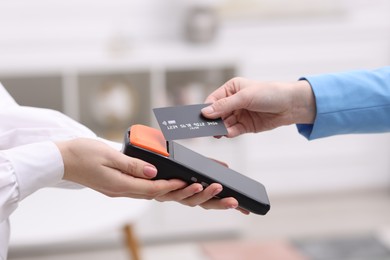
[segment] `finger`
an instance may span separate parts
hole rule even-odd
[[[246,215],[249,215],[251,213],[249,211],[239,207],[238,207],[235,209]]]
[[[201,204],[200,206],[205,209],[236,209],[238,206],[238,202],[235,198],[231,197],[227,197],[229,198],[217,199],[211,199]]]
[[[228,128],[236,124],[237,124],[238,120],[236,115],[234,114],[232,114],[228,116],[223,120],[226,127]]]
[[[240,89],[240,85],[247,79],[236,77],[231,79],[226,82],[220,87],[210,94],[206,99],[204,103],[213,103],[220,99],[225,98],[239,91],[237,90]]]
[[[171,192],[185,188],[188,184],[182,181],[177,179],[165,180],[152,180],[138,179],[134,179],[136,180],[134,184],[132,194],[137,194],[142,198],[153,199],[164,195]]]
[[[246,215],[248,215],[251,213],[247,210],[243,209],[239,207],[239,203],[238,202],[235,198],[231,197],[227,197],[229,198],[217,199],[212,199],[200,205],[202,208],[207,209],[235,209]]]
[[[209,185],[206,189],[199,193],[186,199],[182,200],[182,202],[180,203],[193,207],[201,204],[211,199],[222,191],[222,185],[217,183],[212,183],[214,184]]]
[[[206,104],[211,103],[213,103],[220,99],[227,97],[227,93],[226,89],[227,87],[227,83],[226,83],[220,87],[209,95],[206,99],[204,103]]]
[[[238,136],[247,132],[245,127],[241,124],[237,124],[232,126],[228,128],[227,127],[228,134],[226,136],[229,138],[233,138]]]
[[[202,191],[203,190],[203,186],[202,185],[198,183],[195,183],[188,186],[183,189],[175,190],[161,196],[157,197],[156,196],[156,200],[161,202],[166,201],[175,201],[180,202],[185,199],[194,195]]]
[[[108,166],[112,167],[122,172],[132,176],[134,177],[143,178],[149,178],[147,179],[153,178],[157,175],[157,171],[156,167],[151,164],[136,158],[130,157],[119,152],[117,154],[111,157],[108,163]]]
[[[210,105],[202,109],[201,111],[204,116],[208,118],[217,118],[225,116],[223,115],[228,115],[234,111],[245,107],[244,102],[246,101],[241,98],[239,93],[234,94],[228,97],[222,98],[216,101]]]
[[[107,181],[101,188],[105,190],[105,194],[109,194],[109,196],[139,198],[148,199],[152,199],[175,190],[181,189],[188,185],[184,182],[176,179],[168,180],[150,180],[139,178],[135,178],[132,176],[118,172],[119,171],[112,170],[112,172],[108,171],[107,170],[107,174],[111,175],[107,178]]]
[[[232,115],[228,117],[224,120],[225,125],[227,129],[228,133],[226,136],[230,138],[238,136],[244,133],[247,133],[247,129],[242,123],[238,122],[236,115]]]

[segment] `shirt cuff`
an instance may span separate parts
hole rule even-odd
[[[14,169],[19,189],[19,201],[41,188],[54,185],[61,181],[64,173],[64,167],[62,157],[60,152],[56,145],[52,142],[44,142],[40,143],[36,143],[20,146],[4,151],[3,152],[11,163]]]
[[[313,130],[313,124],[297,124],[297,129],[300,134],[305,137],[305,138],[310,140],[310,137]]]
[[[311,85],[316,100],[317,114],[311,130],[306,127],[298,126],[298,130],[309,139],[313,139],[336,135],[347,134],[370,133],[380,133],[390,131],[390,95],[388,82],[390,81],[390,67],[385,67],[373,70],[360,70],[329,74],[317,75],[302,78],[299,80],[307,80]]]

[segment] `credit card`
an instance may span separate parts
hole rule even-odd
[[[222,136],[227,134],[227,130],[221,118],[215,119],[206,119],[201,113],[201,109],[209,105],[210,104],[197,104],[191,105],[170,107],[154,108],[153,111],[162,132],[166,140],[172,140],[185,139],[208,136]]]

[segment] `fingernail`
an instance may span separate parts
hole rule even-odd
[[[231,209],[236,209],[238,206],[238,204],[232,204],[227,207]]]
[[[151,178],[156,176],[157,172],[157,169],[153,166],[149,165],[145,165],[147,166],[144,166],[143,172],[145,176],[150,177],[151,177]]]
[[[195,189],[195,193],[199,193],[199,192],[203,191],[203,186],[199,185],[199,187],[197,187],[196,191]]]
[[[203,108],[201,111],[202,113],[207,114],[212,114],[214,112],[214,108],[211,106],[210,106]]]
[[[212,196],[216,196],[218,194],[222,191],[222,187],[219,188],[218,188],[213,192]]]

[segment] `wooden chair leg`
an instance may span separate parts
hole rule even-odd
[[[139,243],[135,235],[133,228],[131,224],[127,224],[129,225],[125,225],[123,229],[125,238],[126,246],[131,256],[131,259],[134,260],[140,260],[140,248]]]

